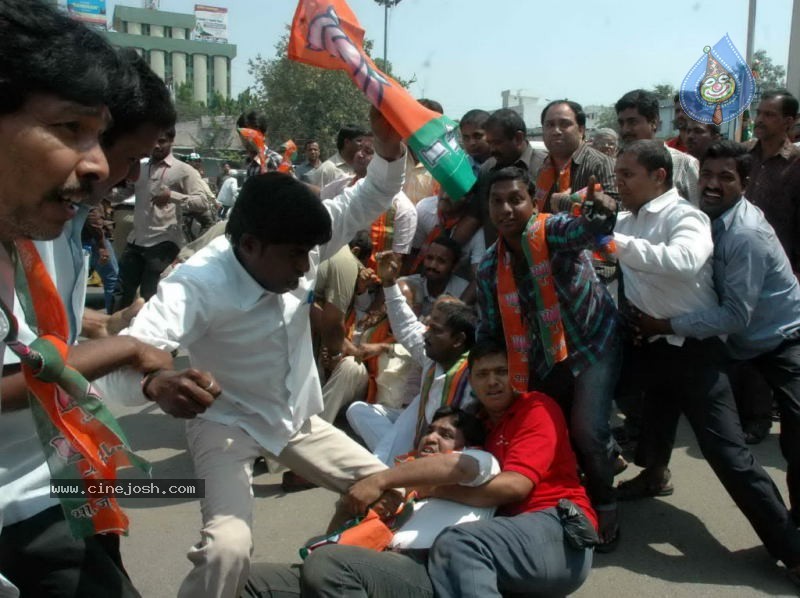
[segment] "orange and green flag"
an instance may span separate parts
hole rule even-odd
[[[396,81],[379,70],[363,49],[364,33],[355,15],[344,0],[300,0],[293,21],[287,56],[292,60],[326,69],[344,71],[408,144],[429,172],[453,198],[461,198],[471,189],[476,179],[466,154],[458,143],[456,135],[457,126],[454,121],[421,105]]]

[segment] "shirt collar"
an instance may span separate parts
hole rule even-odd
[[[163,163],[168,167],[172,167],[176,160],[176,159],[171,151],[164,159],[156,162],[153,162],[151,158],[150,162],[150,166],[156,166]]]
[[[732,206],[716,219],[713,224],[715,228],[720,226],[725,231],[729,230],[736,216],[744,207],[744,196],[741,196],[733,206]]]
[[[668,190],[668,191],[644,204],[640,209],[640,211],[646,211],[652,213],[657,213],[678,201],[679,197],[677,190],[673,187]]]
[[[228,263],[228,267],[234,274],[236,281],[236,286],[235,291],[239,298],[239,304],[241,308],[248,309],[252,307],[265,295],[270,292],[265,289],[248,273],[235,254],[235,252],[229,241],[225,238],[224,243],[220,241],[220,245],[219,250],[225,253]]]
[[[782,146],[776,155],[779,156],[788,161],[797,151],[797,149],[791,141],[787,137]],[[759,139],[752,148],[751,152],[757,155],[759,159],[763,160],[764,158],[762,151],[762,145]]]

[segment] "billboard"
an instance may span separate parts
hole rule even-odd
[[[103,29],[107,29],[106,4],[105,0],[67,0],[67,9],[70,16],[75,19],[80,21]]]
[[[195,40],[227,43],[228,39],[227,24],[227,8],[216,7],[204,5],[195,5],[195,11],[196,23],[191,38]]]

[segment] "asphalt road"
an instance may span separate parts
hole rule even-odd
[[[617,552],[596,556],[592,574],[576,596],[610,598],[642,596],[697,597],[794,596],[799,594],[780,568],[772,561],[747,523],[704,462],[686,425],[682,425],[672,462],[673,480],[676,490],[674,496],[621,505],[622,535]],[[130,498],[121,500],[131,520],[131,533],[122,542],[124,564],[144,598],[173,598],[190,565],[184,553],[199,538],[200,512],[198,500],[167,498]],[[255,561],[299,562],[297,550],[306,538],[321,533],[333,511],[334,494],[319,488],[285,496],[280,489],[280,476],[262,472],[254,479],[255,511]],[[154,464],[154,478],[193,478],[192,464],[186,449],[182,423],[161,413],[154,405],[139,408],[113,408],[135,449]],[[786,497],[785,465],[778,449],[776,423],[770,436],[754,450],[758,460],[767,468]],[[619,477],[623,478],[635,475],[633,466]]]

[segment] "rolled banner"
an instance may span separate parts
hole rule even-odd
[[[363,49],[364,31],[345,0],[300,0],[294,16],[287,54],[291,60],[326,69],[344,71],[408,144],[426,168],[452,198],[462,198],[472,187],[476,180],[467,156],[456,140],[457,125],[454,121],[421,105],[396,81],[379,70]]]

